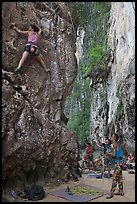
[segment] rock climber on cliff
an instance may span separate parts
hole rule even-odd
[[[23,31],[17,28],[16,24],[12,22],[11,27],[13,29],[17,32],[21,34],[29,35],[28,36],[28,41],[26,45],[21,58],[19,62],[18,66],[15,70],[15,71],[19,71],[20,67],[21,68],[29,54],[30,53],[31,53],[36,56],[36,57],[39,61],[44,69],[46,73],[50,70],[48,69],[47,69],[46,65],[43,59],[43,55],[39,52],[37,45],[39,37],[42,31],[40,27],[39,29],[36,25],[32,24],[30,24],[30,26],[28,30]]]

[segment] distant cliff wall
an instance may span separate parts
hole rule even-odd
[[[99,135],[103,138],[109,135],[113,131],[118,133],[124,137],[127,147],[128,151],[135,151],[135,2],[111,2],[110,17],[108,23],[109,27],[107,32],[108,40],[107,46],[110,54],[107,66],[110,70],[105,82],[98,83],[92,88],[93,94],[93,98],[91,106],[91,139],[95,139],[95,128],[99,125]]]

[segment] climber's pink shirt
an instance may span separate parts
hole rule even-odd
[[[38,36],[38,34],[37,33],[32,31],[28,36],[28,42],[30,42],[34,44],[37,44]]]

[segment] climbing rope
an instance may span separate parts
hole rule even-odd
[[[69,5],[66,5],[67,11],[68,12],[71,23],[72,27],[75,37],[77,36],[75,30],[75,29],[72,18],[70,10],[68,6]],[[65,8],[63,4],[61,3],[59,4],[63,7],[62,8],[64,7],[64,9],[62,9],[62,11],[65,15],[67,13],[63,12],[65,11]]]
[[[55,14],[56,10],[60,7],[58,5],[54,10],[53,8],[51,9],[47,4],[48,8],[50,8],[51,12],[52,12],[50,16],[49,17],[50,19],[52,15]]]
[[[68,6],[67,5],[68,10],[68,14],[69,14],[72,26],[74,34],[75,34],[75,37],[77,37],[75,30],[75,29],[72,18],[70,10]]]
[[[54,10],[49,17],[50,19],[52,15],[55,14],[56,10],[60,7],[61,7],[63,13],[66,15],[65,10],[67,9],[68,14],[70,19],[73,31],[75,35],[76,38],[76,33],[75,29],[72,18],[70,10],[67,4],[65,7],[64,5],[61,1],[60,3],[61,4],[57,6],[55,10],[54,8]],[[48,5],[48,7],[49,7],[49,6]]]

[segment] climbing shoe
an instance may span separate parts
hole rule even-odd
[[[45,69],[45,71],[48,75],[48,72],[51,70],[49,69]]]
[[[17,67],[15,70],[15,72],[19,72],[20,68]]]

